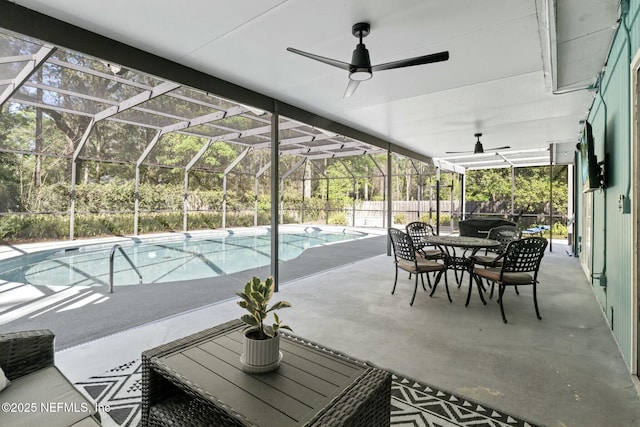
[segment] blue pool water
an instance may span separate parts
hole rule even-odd
[[[122,248],[142,275],[143,283],[154,283],[214,277],[269,265],[271,249],[271,233],[253,235],[234,235],[158,240],[147,242],[137,239],[129,244],[119,243]],[[106,245],[91,245],[32,253],[0,262],[0,280],[46,286],[106,286],[109,282],[109,261],[112,244]],[[279,260],[286,261],[295,258],[308,248],[365,237],[365,233],[351,232],[333,233],[314,228],[309,231],[301,231],[294,233],[279,233]],[[138,276],[120,253],[116,251],[114,261],[114,286],[139,284]]]

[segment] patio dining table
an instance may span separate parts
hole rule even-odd
[[[448,257],[447,267],[453,270],[456,276],[456,280],[459,286],[461,285],[462,276],[465,270],[472,275],[473,265],[473,261],[467,254],[470,249],[472,255],[481,249],[501,246],[499,241],[484,238],[454,235],[446,235],[444,236],[430,236],[421,238],[422,242],[432,245],[438,246]],[[478,283],[478,290],[482,303],[486,304],[482,290]],[[470,283],[469,290],[465,306],[468,306],[471,294],[472,283]],[[457,249],[463,249],[462,253],[458,256]],[[462,272],[458,278],[458,271]]]

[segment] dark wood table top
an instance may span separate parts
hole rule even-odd
[[[244,372],[239,359],[242,351],[243,325],[239,322],[238,327],[203,339],[196,339],[192,344],[186,343],[149,359],[152,367],[161,372],[170,373],[173,381],[179,380],[181,388],[188,387],[189,392],[232,410],[256,425],[287,427],[302,425],[316,416],[321,409],[326,407],[368,371],[374,368],[360,361],[347,358],[312,345],[295,336],[282,335],[280,345],[283,357],[279,370],[264,374],[252,374]]]

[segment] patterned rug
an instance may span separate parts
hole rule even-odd
[[[391,427],[447,427],[454,426],[469,427],[538,427],[537,425],[478,403],[397,374],[393,374],[391,405]],[[134,427],[139,425],[140,419],[141,389],[141,361],[137,359],[114,368],[101,375],[92,377],[83,382],[76,383],[77,387],[93,400],[100,411],[103,427]]]

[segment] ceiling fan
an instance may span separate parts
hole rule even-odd
[[[349,71],[349,82],[343,97],[350,97],[355,91],[361,81],[365,81],[371,79],[374,71],[380,71],[444,61],[449,60],[449,52],[445,51],[428,55],[405,59],[372,66],[368,50],[365,46],[362,41],[370,32],[370,24],[362,22],[353,25],[352,30],[352,34],[360,40],[352,54],[351,64],[309,53],[288,47],[287,50],[294,53]]]
[[[481,142],[480,143],[480,138],[482,135],[482,133],[475,133],[474,136],[478,139],[475,143],[474,150],[472,151],[447,151],[446,154],[456,154],[469,153],[478,154],[486,152]],[[512,148],[509,146],[503,146],[501,147],[497,147],[486,149],[486,151],[494,151]]]

